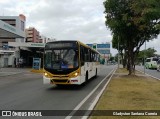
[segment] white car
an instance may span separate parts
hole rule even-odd
[[[145,67],[148,69],[157,69],[157,64],[158,58],[154,57],[151,57],[146,59]]]

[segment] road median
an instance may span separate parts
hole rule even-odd
[[[146,75],[143,75],[143,73],[136,71],[136,75],[132,76],[128,75],[128,72],[124,69],[120,69],[116,71],[116,72],[113,76],[107,87],[103,93],[100,99],[94,109],[95,110],[99,110],[95,111],[91,114],[90,119],[97,119],[101,118],[108,119],[115,119],[119,118],[128,119],[135,119],[139,118],[146,119],[156,119],[160,118],[159,113],[157,115],[157,111],[160,110],[160,81],[158,80],[153,79],[153,78]],[[131,115],[127,116],[117,115],[114,113],[114,110],[123,111],[121,112],[125,111],[129,113]],[[149,115],[145,115],[145,111],[152,111],[152,114],[155,110],[155,115],[153,116]],[[133,113],[134,112],[137,112],[137,116],[135,113],[131,114],[131,109]],[[138,111],[139,112],[143,113],[140,115],[138,115]],[[106,111],[105,115],[104,116],[105,109]],[[106,116],[108,112],[109,116]],[[100,110],[102,110],[102,111],[98,111]],[[143,114],[144,111],[144,116]],[[98,115],[100,116],[95,116]]]

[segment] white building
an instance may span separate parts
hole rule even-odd
[[[39,39],[43,42],[41,43],[45,43],[50,42],[57,40],[54,38],[47,38],[46,36],[42,35],[41,34]]]
[[[44,47],[45,43],[55,41],[55,39],[44,37],[46,36],[38,36],[38,41],[36,40],[31,40],[29,43],[29,38],[27,42],[25,42],[26,38],[25,27],[25,23],[26,19],[24,15],[20,14],[19,16],[0,16],[0,67],[15,67],[18,63],[18,62],[21,57],[25,59],[27,67],[32,65],[33,57],[41,57],[40,56],[41,54],[39,52],[38,56],[35,56],[38,54],[36,53],[44,50],[42,50]]]
[[[20,57],[19,50],[19,49],[14,47],[10,47],[8,44],[8,42],[25,42],[25,16],[21,14],[18,16],[0,16],[0,67],[5,67],[12,66],[10,67],[14,66],[15,60],[17,63],[18,58]]]

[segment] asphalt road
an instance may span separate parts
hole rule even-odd
[[[160,79],[160,72],[156,71],[158,70],[152,69],[145,69],[145,73],[146,73]],[[144,67],[142,66],[136,66],[136,70],[137,69],[141,71],[144,72]]]
[[[14,75],[2,77],[0,77],[0,110],[72,110],[90,93],[105,77],[107,75],[116,67],[114,66],[102,66],[101,70],[97,78],[94,78],[85,85],[79,86],[69,86],[59,87],[51,85],[44,85],[42,81],[42,75],[40,74],[35,74],[30,72],[26,72]],[[106,79],[95,92],[89,99],[89,100],[80,107],[80,109],[85,110],[91,103],[94,98],[101,89],[107,80]],[[65,118],[67,116],[55,116],[54,118],[61,119]],[[37,117],[37,119],[41,119],[52,118],[54,117]],[[19,117],[13,117],[17,119]],[[4,117],[6,118],[4,119],[8,118],[10,117]]]

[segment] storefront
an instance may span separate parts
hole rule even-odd
[[[14,53],[17,53],[19,55],[18,58],[18,59],[16,59],[17,66],[18,64],[19,59],[24,59],[23,60],[23,67],[32,67],[33,63],[33,58],[41,58],[41,66],[43,66],[43,53],[45,45],[45,43],[21,43],[13,42],[9,42],[9,46],[12,46],[17,48],[18,50]]]

